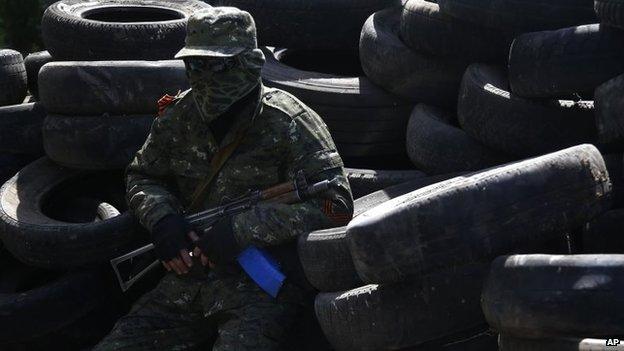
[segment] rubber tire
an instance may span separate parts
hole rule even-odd
[[[406,137],[407,153],[414,165],[428,174],[440,174],[473,171],[479,170],[507,162],[514,158],[491,149],[485,146],[454,125],[456,118],[451,114],[441,109],[423,104],[419,104],[414,108],[408,124]]]
[[[360,40],[360,56],[362,67],[367,77],[374,83],[396,95],[414,103],[426,103],[444,107],[455,106],[458,90],[462,75],[469,62],[463,59],[437,57],[416,52],[408,48],[399,38],[399,33],[401,10],[397,8],[391,8],[374,13],[364,24]]]
[[[604,83],[597,88],[594,95],[595,103],[595,112],[598,137],[600,143],[608,145],[620,149],[624,149],[624,117],[621,113],[624,109],[624,97],[621,95],[624,90],[624,75],[621,75]]]
[[[28,154],[40,157],[43,153],[42,136],[41,129],[46,112],[42,105],[38,103],[28,103],[24,104],[0,107],[0,145],[0,152],[6,152],[20,154]]]
[[[624,28],[624,2],[620,0],[595,0],[594,3],[595,10],[601,22],[607,25],[622,28]]]
[[[26,69],[24,65],[23,57],[18,51],[7,49],[2,49],[0,52],[0,106],[18,104],[23,102],[27,93],[27,80]]]
[[[607,339],[573,338],[530,339],[520,338],[516,338],[512,336],[500,335],[499,340],[499,350],[502,351],[624,351],[624,345],[612,346],[606,346]]]
[[[70,269],[98,263],[102,263],[127,252],[141,242],[146,241],[146,236],[129,212],[105,221],[88,223],[69,223],[56,220],[41,212],[50,196],[68,183],[91,176],[86,172],[68,169],[55,164],[45,157],[28,165],[0,188],[0,238],[7,249],[17,258],[26,264],[47,269]],[[105,191],[107,184],[100,184],[98,191]]]
[[[456,19],[443,12],[435,1],[427,0],[408,0],[403,7],[400,23],[400,37],[407,46],[416,51],[443,57],[459,57],[467,59],[473,62],[506,62],[513,37],[511,33],[484,27],[468,22]]]
[[[110,169],[123,169],[129,164],[136,153],[144,143],[150,131],[150,127],[154,120],[154,116],[111,116],[107,115],[99,116],[72,116],[48,115],[43,124],[43,142],[46,153],[49,158],[59,164],[70,168],[97,170]]]
[[[410,193],[386,202],[351,221],[347,230],[348,243],[359,276],[366,283],[388,283],[416,279],[424,274],[473,262],[487,261],[497,256],[531,244],[539,248],[566,231],[577,228],[606,210],[610,205],[611,185],[603,159],[597,149],[591,145],[581,145],[540,157],[493,168],[485,171],[451,179]]]
[[[549,100],[544,101],[523,99],[510,93],[505,71],[500,67],[477,64],[473,64],[467,69],[463,79],[458,102],[458,119],[461,127],[470,135],[493,149],[520,157],[530,157],[540,155],[585,142],[592,143],[597,139],[593,105],[589,102],[580,102]]]
[[[155,116],[158,112],[158,106],[157,101],[166,94],[173,95],[180,91],[188,90],[189,86],[183,61],[179,60],[167,61],[108,61],[86,62],[56,62],[46,65],[41,71],[39,79],[41,101],[50,114],[75,115],[81,116],[98,115],[105,113],[113,115],[151,114]],[[63,93],[59,94],[60,89]]]
[[[278,50],[263,48],[267,60],[262,72],[264,83],[268,86],[282,89],[294,95],[320,115],[328,126],[339,151],[346,164],[351,167],[382,168],[409,164],[405,151],[405,146],[402,140],[412,106],[407,102],[393,96],[374,85],[366,77],[346,77],[323,73],[305,71],[283,64],[279,60],[288,54],[288,50]]]
[[[360,30],[367,17],[374,12],[390,6],[396,6],[400,5],[400,0],[343,0],[321,1],[293,0],[213,0],[209,3],[215,6],[232,6],[250,12],[255,21],[260,45],[290,48],[295,49],[306,49],[321,50],[357,48]]]
[[[52,57],[48,51],[38,51],[40,52],[29,53],[24,60],[25,68],[27,73],[27,77],[28,89],[30,93],[33,97],[38,98],[39,94],[38,83],[38,78],[39,72],[44,65],[53,61]],[[63,85],[63,89],[67,88]]]
[[[621,228],[624,221],[624,209],[619,208],[611,210],[602,214],[598,217],[589,222],[584,226],[582,234],[582,252],[588,254],[624,254],[624,244],[621,239]]]
[[[107,271],[93,270],[70,273],[61,273],[46,271],[24,265],[12,259],[8,271],[6,265],[0,274],[0,289],[12,306],[8,309],[1,309],[4,318],[2,323],[10,323],[13,317],[19,324],[14,328],[20,328],[19,333],[6,335],[9,340],[0,340],[0,348],[5,351],[40,350],[82,350],[91,346],[109,333],[116,320],[127,312],[131,297],[126,293],[122,296],[117,284]],[[79,208],[73,208],[71,212],[84,212],[84,220],[92,216],[93,212],[89,214]],[[83,199],[87,202],[95,203],[96,199]],[[110,218],[110,212],[100,219]],[[100,207],[110,206],[102,203]]]
[[[300,236],[298,242],[298,254],[306,277],[309,283],[320,291],[338,291],[351,289],[364,284],[358,276],[355,269],[347,241],[346,232],[347,226],[314,231]],[[377,191],[354,201],[354,218],[378,205],[391,199],[434,183],[448,179],[454,175],[443,175],[445,176],[426,177],[418,178],[405,183],[394,185],[382,190]]]
[[[406,182],[414,179],[426,177],[425,173],[418,170],[374,170],[366,169],[346,168],[345,170],[351,189],[352,194],[354,199],[357,199],[388,187]]]
[[[597,22],[593,7],[593,0],[548,0],[544,1],[526,0],[438,0],[441,10],[451,16],[483,26],[501,29],[517,33],[532,32],[536,31],[561,28],[570,26],[587,24]]]
[[[512,92],[522,97],[567,97],[577,95],[591,97],[598,86],[608,80],[624,72],[624,31],[597,24],[566,28],[552,31],[529,33],[518,36],[514,41],[509,54],[509,79]]]
[[[154,60],[171,59],[184,46],[187,19],[195,12],[210,6],[200,1],[190,0],[98,0],[94,1],[84,0],[62,0],[48,7],[43,15],[41,26],[42,35],[45,46],[55,59],[60,61],[89,60],[101,61],[106,60]],[[174,11],[182,17],[174,20],[135,22],[112,22],[101,20],[92,20],[82,17],[89,11],[100,11],[108,6],[124,6],[142,7],[147,5]]]
[[[464,267],[451,271],[425,276],[419,282],[390,285],[369,285],[351,290],[331,293],[320,293],[315,300],[315,311],[323,331],[334,348],[339,351],[356,350],[394,350],[418,345],[430,341],[447,337],[485,324],[479,304],[481,287],[487,271],[482,265]]]
[[[518,255],[500,257],[493,261],[489,276],[483,290],[482,306],[486,319],[492,328],[511,336],[533,339],[582,335],[586,337],[610,337],[624,333],[624,318],[619,312],[624,301],[621,292],[624,287],[624,255]],[[588,312],[592,315],[592,323],[587,323]]]
[[[68,338],[61,339],[60,335],[67,329],[76,328],[76,323],[88,316],[101,305],[107,305],[108,310],[116,310],[115,306],[110,306],[111,300],[110,296],[115,294],[101,272],[93,271],[84,271],[61,274],[43,271],[20,265],[16,265],[4,271],[1,279],[0,304],[0,322],[3,326],[0,332],[0,347],[4,350],[59,349],[72,349],[79,346],[89,346],[79,343],[86,341],[84,336],[72,340]],[[52,336],[57,336],[55,341]],[[46,346],[43,341],[47,342]]]

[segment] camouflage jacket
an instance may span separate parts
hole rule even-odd
[[[263,189],[293,179],[298,170],[303,170],[310,182],[337,177],[340,185],[323,196],[295,204],[259,204],[253,208],[232,218],[232,234],[241,248],[248,245],[271,246],[283,244],[308,231],[342,225],[350,219],[353,211],[353,200],[341,159],[325,124],[317,114],[293,96],[281,90],[260,87],[248,105],[238,113],[232,127],[218,145],[212,131],[202,120],[190,90],[183,93],[154,122],[149,136],[127,169],[127,198],[130,208],[149,231],[165,215],[182,211],[190,204],[192,195],[200,183],[204,182],[210,167],[211,158],[219,148],[235,140],[234,132],[241,124],[252,122],[243,140],[213,180],[204,203],[204,208],[214,207],[229,199],[239,197],[251,189]]]

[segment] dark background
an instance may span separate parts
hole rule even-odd
[[[40,28],[41,16],[47,5],[54,1],[46,0],[0,0],[0,48],[11,48],[19,51],[25,56],[29,53],[42,50],[43,46],[40,33]]]

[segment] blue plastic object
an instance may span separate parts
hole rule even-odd
[[[239,254],[237,260],[242,268],[256,284],[271,296],[276,298],[281,288],[286,277],[279,269],[279,264],[264,250],[253,246],[252,245]]]

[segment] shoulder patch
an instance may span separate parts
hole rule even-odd
[[[308,111],[306,105],[294,96],[289,93],[279,89],[267,88],[265,93],[263,97],[263,103],[268,106],[276,109],[281,111],[286,114],[292,118],[294,118]]]
[[[161,98],[158,101],[158,115],[159,117],[163,116],[165,111],[169,106],[174,105],[184,97],[186,96],[189,90],[188,90],[184,92],[178,91],[178,93],[174,96],[173,96],[166,94]]]

